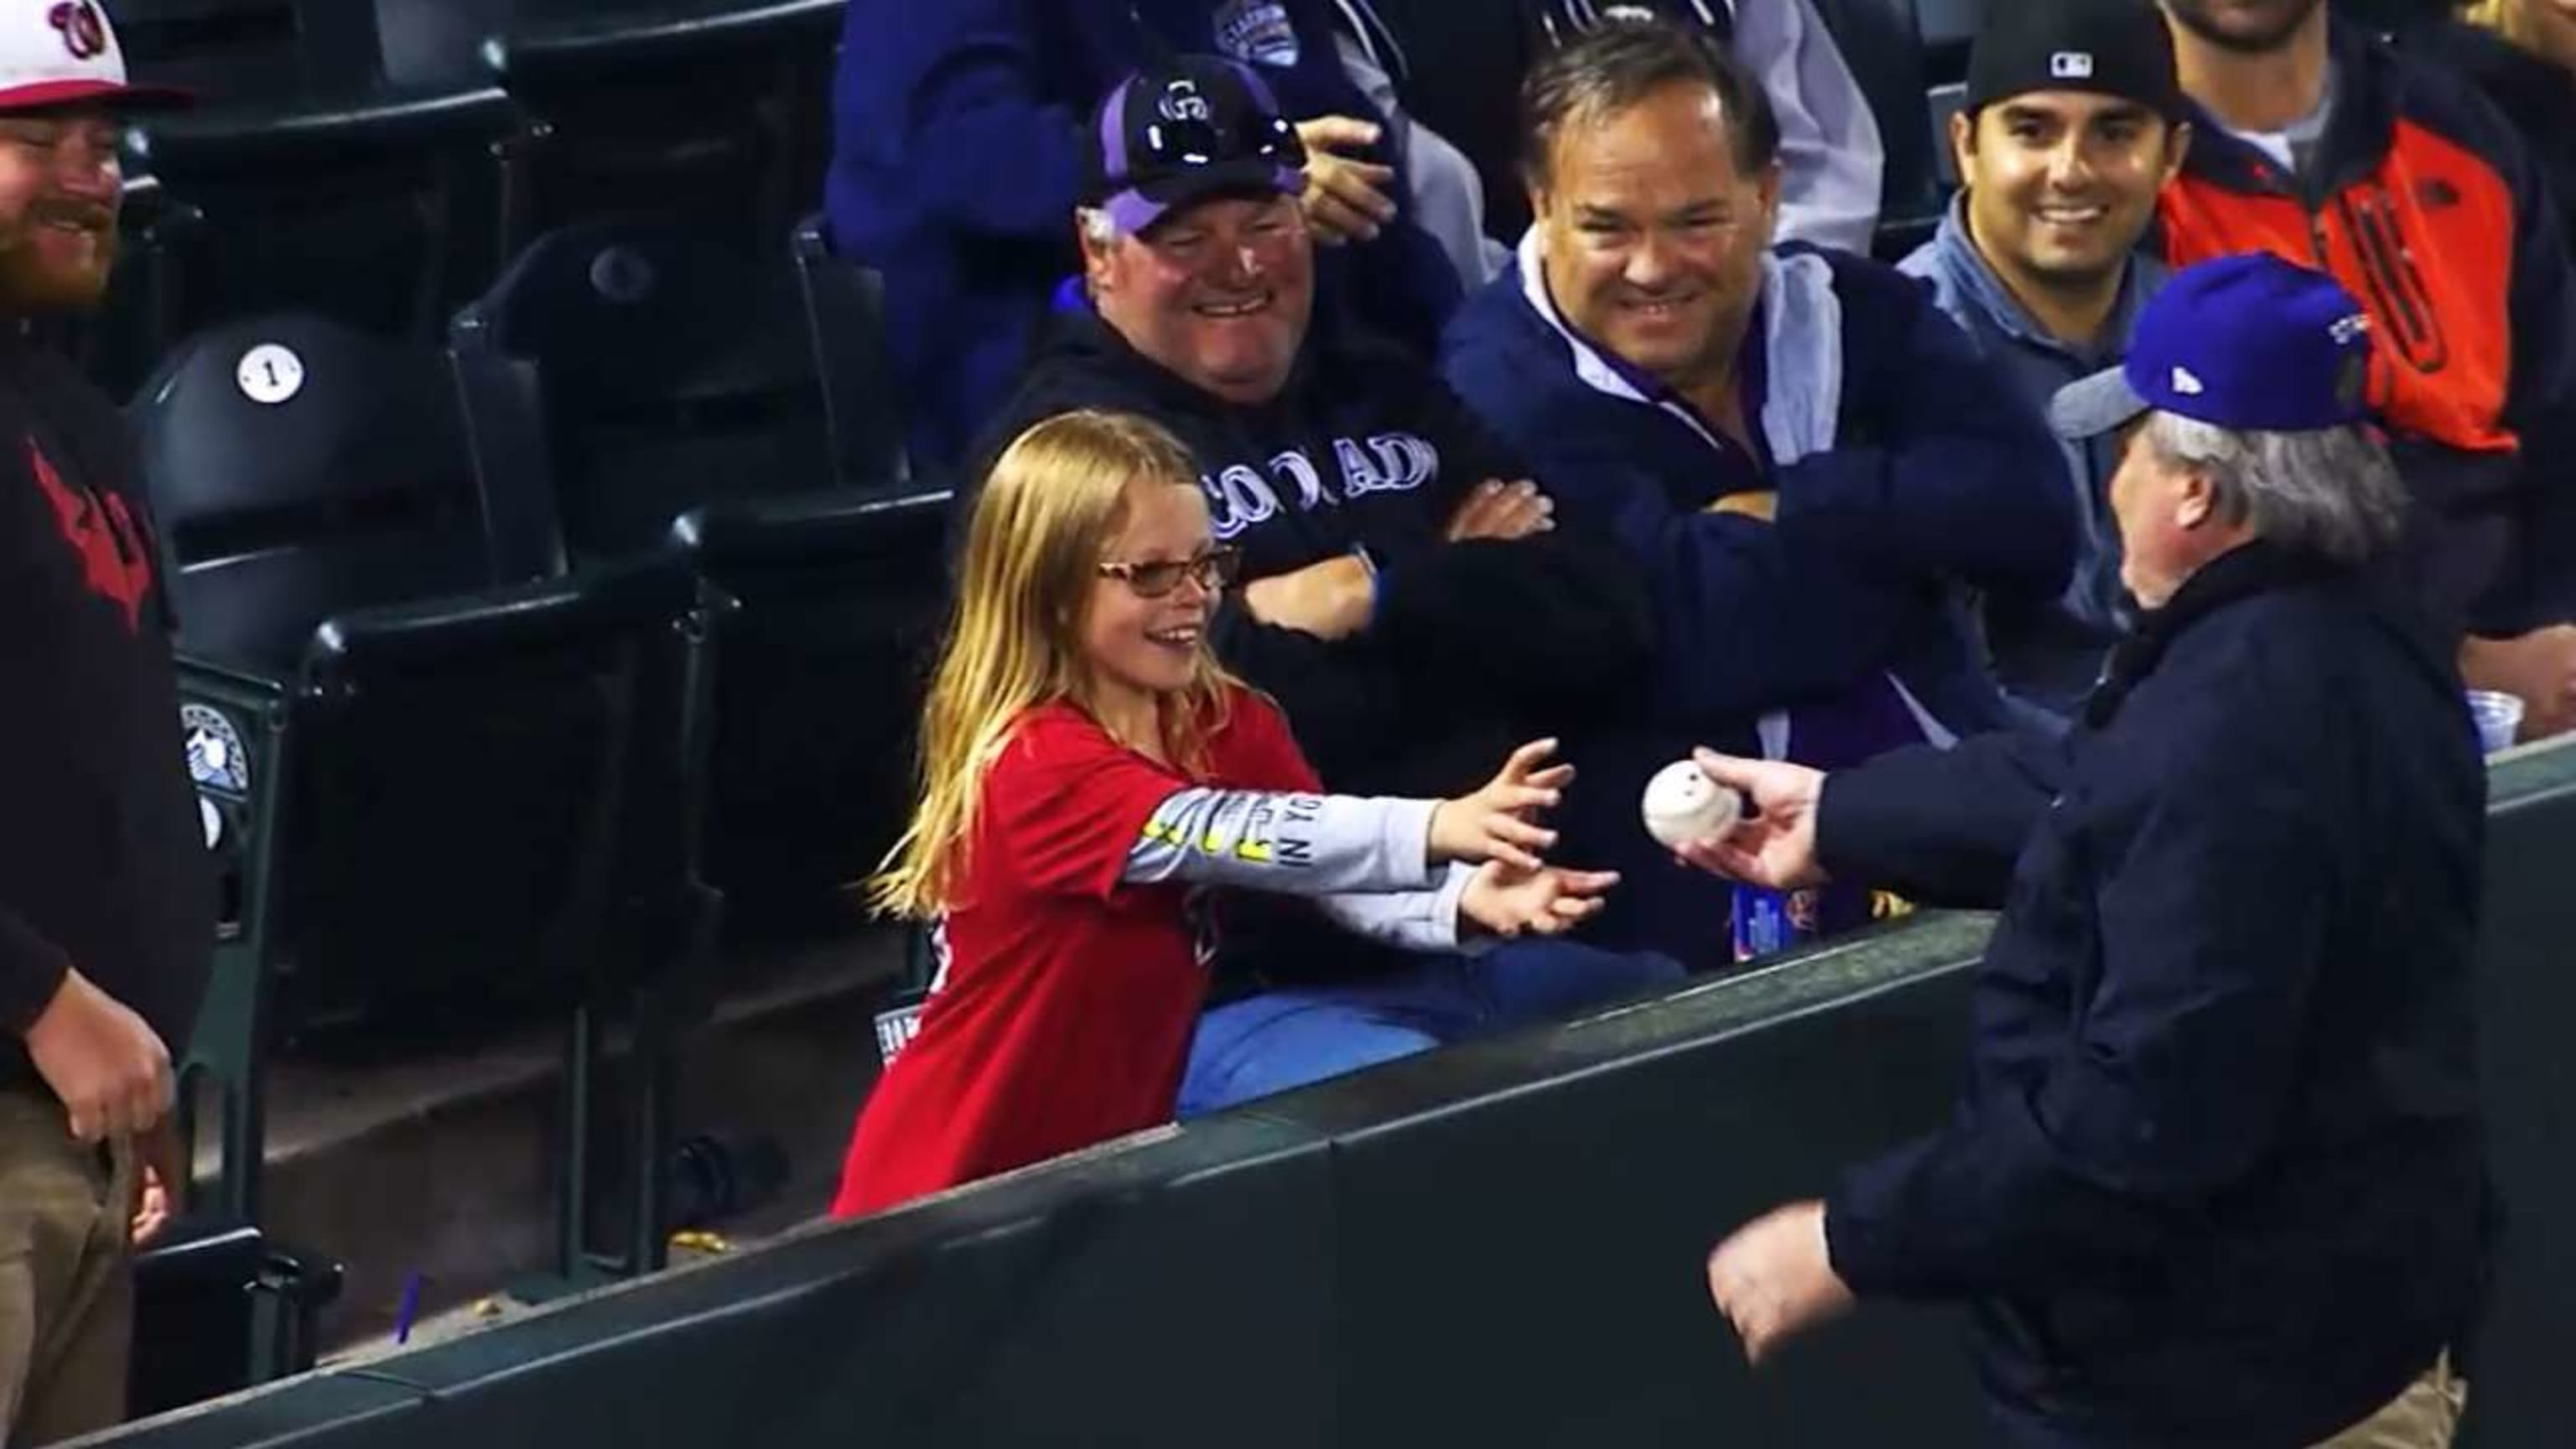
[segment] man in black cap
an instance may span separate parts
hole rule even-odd
[[[1789,1205],[1736,1230],[1710,1256],[1708,1285],[1754,1360],[1863,1297],[1976,1300],[1980,1375],[1999,1443],[2018,1449],[2443,1449],[2467,1397],[2449,1354],[2480,1309],[2487,1212],[2472,989],[2486,784],[2447,637],[2385,575],[2405,509],[2404,488],[2361,403],[2373,342],[2362,304],[2330,278],[2256,252],[2184,269],[2145,311],[2124,365],[2061,391],[2052,418],[2065,437],[2119,436],[2124,456],[2111,488],[2128,586],[2146,612],[2066,740],[2000,733],[1831,773],[1701,753],[1702,769],[1758,806],[1748,823],[1682,851],[1708,870],[1782,889],[1839,875],[1887,881],[1926,903],[2003,908],[1976,979],[1970,1072],[1949,1125],[1843,1175],[1824,1201]]]
[[[1091,182],[1076,217],[1086,268],[1047,345],[977,452],[987,460],[1030,424],[1079,408],[1135,413],[1168,427],[1195,456],[1217,540],[1242,549],[1244,582],[1211,623],[1218,655],[1280,704],[1325,783],[1349,793],[1443,794],[1489,770],[1496,751],[1618,711],[1643,676],[1653,641],[1645,594],[1614,544],[1555,531],[1549,498],[1426,367],[1315,305],[1313,245],[1299,210],[1298,140],[1258,73],[1231,62],[1187,56],[1128,78],[1104,102],[1092,131]],[[1218,985],[1179,1098],[1184,1116],[1677,978],[1678,964],[1558,942],[1511,942],[1474,958],[1406,956],[1352,940],[1298,909],[1245,901],[1226,906]]]
[[[1963,187],[1935,237],[1901,263],[1901,270],[1932,282],[1937,301],[2034,407],[2042,410],[2057,389],[2124,357],[2139,312],[2167,276],[2163,261],[2138,249],[2155,215],[2157,194],[2182,165],[2191,136],[2170,37],[2152,0],[2064,0],[2051,4],[1990,4],[1970,58],[1966,105],[1952,120],[1950,139]],[[2090,688],[2129,611],[2107,486],[2119,460],[2116,439],[2062,440],[2081,535],[2074,575],[2064,595],[2042,601],[1987,598],[1982,620],[1996,677],[2013,699],[2036,707],[2042,722],[2057,728]]]
[[[128,86],[113,32],[90,0],[0,7],[0,360],[0,681],[0,753],[17,767],[0,820],[0,1436],[14,1447],[95,1431],[123,1418],[130,1318],[129,1247],[156,1230],[182,1180],[166,1118],[172,1100],[169,1043],[184,1043],[203,987],[214,923],[211,877],[183,747],[165,611],[141,492],[118,411],[65,364],[20,335],[30,318],[96,306],[116,250],[122,112],[173,97]]]

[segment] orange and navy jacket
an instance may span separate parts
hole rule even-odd
[[[2162,197],[2160,218],[2168,257],[2176,266],[2259,249],[2332,273],[2368,307],[2376,334],[2369,397],[2393,441],[2418,513],[2414,559],[2423,593],[2442,615],[2483,632],[2505,633],[2569,617],[2576,599],[2576,413],[2576,285],[2555,213],[2521,139],[2465,78],[2405,57],[2354,27],[2335,26],[2336,100],[2312,166],[2296,176],[2201,113],[2185,171]]]

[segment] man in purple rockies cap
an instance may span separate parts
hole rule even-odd
[[[1846,1173],[1823,1200],[1786,1206],[1733,1233],[1710,1257],[1710,1290],[1756,1360],[1861,1297],[1975,1299],[1982,1380],[2000,1441],[2020,1449],[2448,1445],[2467,1390],[2449,1354],[2478,1310],[2486,1222],[2471,975],[2485,780],[2449,644],[2381,574],[2404,508],[2403,487],[2362,413],[2371,337],[2362,305],[2331,279],[2262,253],[2181,271],[2145,310],[2124,365],[2061,389],[2053,419],[2064,436],[2121,435],[2122,462],[2109,487],[2127,585],[2145,611],[2065,741],[1980,736],[1945,754],[1917,748],[1834,774],[1704,754],[1702,768],[1752,797],[1754,820],[1683,853],[1708,869],[1780,888],[1845,875],[1889,881],[1925,902],[2004,908],[1978,977],[1970,1080],[1948,1128]]]

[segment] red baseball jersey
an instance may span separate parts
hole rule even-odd
[[[1208,980],[1185,883],[1121,884],[1127,857],[1163,800],[1190,787],[1320,793],[1320,785],[1273,704],[1240,690],[1211,746],[1208,778],[1195,780],[1122,745],[1079,709],[1060,700],[1029,711],[984,779],[979,814],[946,924],[948,966],[924,1007],[919,1031],[882,1078],[860,1115],[833,1213],[855,1216],[1169,1121]]]

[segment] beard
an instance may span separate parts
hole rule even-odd
[[[80,311],[96,308],[103,296],[119,249],[115,210],[78,202],[56,200],[32,202],[18,218],[0,224],[0,309],[16,314]],[[68,259],[56,251],[69,239],[60,229],[66,225],[78,228],[89,240],[88,256]]]
[[[2224,0],[2167,0],[2166,9],[2174,21],[2195,37],[2217,47],[2240,54],[2265,54],[2281,48],[2324,4],[2326,0],[2276,0],[2263,22],[2250,29],[2229,27],[2222,23],[2217,13]]]

